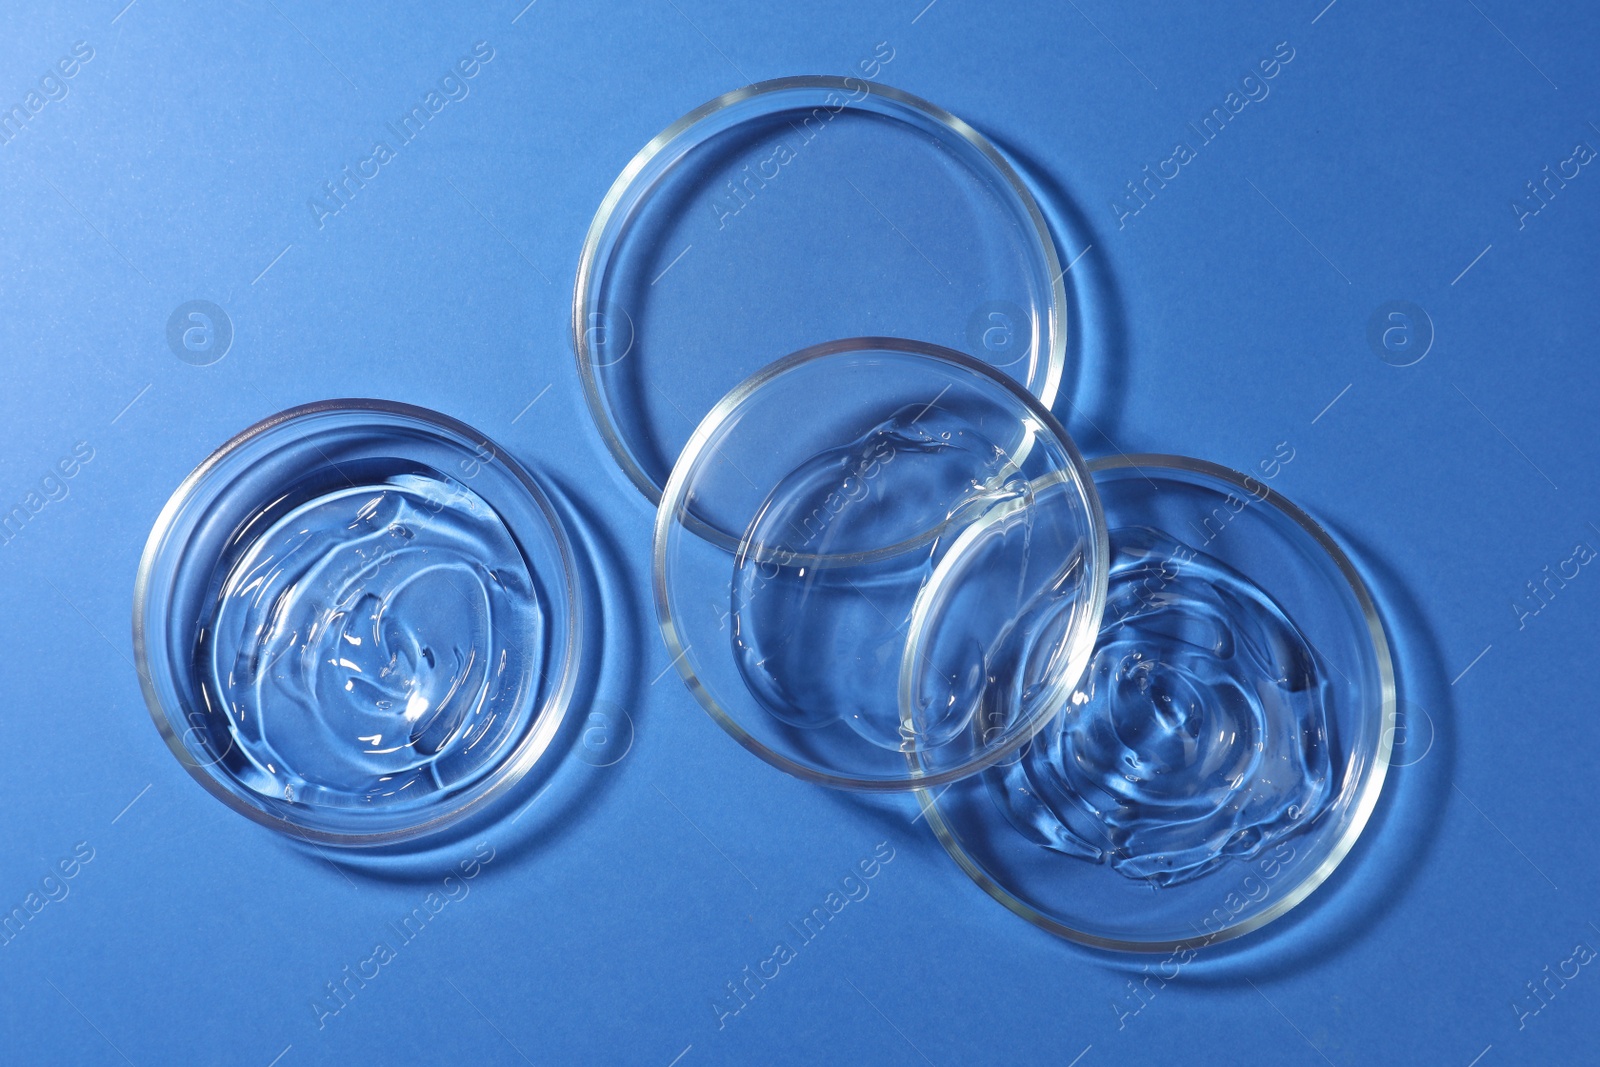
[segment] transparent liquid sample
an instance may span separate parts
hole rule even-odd
[[[734,560],[731,614],[734,657],[746,685],[766,712],[791,727],[820,728],[842,720],[871,744],[902,753],[944,744],[967,731],[976,704],[970,693],[962,697],[963,679],[955,678],[948,700],[919,708],[911,718],[902,718],[897,695],[912,608],[935,567],[961,533],[997,509],[1013,508],[1025,527],[1033,512],[1015,504],[1033,492],[1007,451],[956,412],[921,403],[901,409],[846,446],[824,451],[797,466],[767,497],[744,536]],[[1026,558],[1026,531],[1013,538]],[[995,634],[982,636],[977,662]]]
[[[332,808],[409,802],[470,781],[493,766],[523,729],[546,652],[546,626],[525,557],[498,514],[472,490],[448,477],[412,471],[317,495],[255,531],[245,528],[240,552],[224,578],[196,650],[205,699],[224,716],[231,738],[227,757],[241,781],[261,794]]]
[[[1196,879],[1233,857],[1245,858],[1313,824],[1332,799],[1329,682],[1305,637],[1265,591],[1221,562],[1146,526],[1111,531],[1112,567],[1105,620],[1087,672],[1063,712],[1035,737],[1017,762],[986,776],[1002,811],[1029,840],[1061,853],[1105,864],[1130,879],[1168,886]]]

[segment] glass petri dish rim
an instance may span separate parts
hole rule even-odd
[[[922,787],[915,792],[922,812],[943,847],[967,875],[988,894],[1018,916],[1061,938],[1096,949],[1146,954],[1204,948],[1237,938],[1284,916],[1327,880],[1354,846],[1374,810],[1389,768],[1396,722],[1396,691],[1391,655],[1380,615],[1362,577],[1339,545],[1307,513],[1260,480],[1213,462],[1172,454],[1144,453],[1103,457],[1089,462],[1090,474],[1126,468],[1140,469],[1163,468],[1209,476],[1247,491],[1296,523],[1326,552],[1348,584],[1362,612],[1376,656],[1380,688],[1380,728],[1378,748],[1370,771],[1361,783],[1340,836],[1320,863],[1271,907],[1207,936],[1169,940],[1135,941],[1097,936],[1066,925],[1039,911],[1001,886],[967,854],[940,813],[935,796]]]
[[[764,80],[723,94],[685,114],[653,138],[627,164],[606,193],[586,233],[577,269],[570,328],[579,374],[590,413],[616,463],[654,508],[660,504],[663,490],[638,463],[610,413],[593,365],[587,337],[589,315],[593,312],[592,289],[602,276],[618,235],[606,236],[614,221],[630,212],[649,195],[649,187],[636,187],[636,183],[658,157],[672,155],[669,165],[702,142],[696,128],[732,106],[765,95],[807,89],[876,95],[921,114],[971,145],[990,163],[1025,210],[1052,280],[1047,324],[1048,349],[1042,356],[1043,378],[1037,395],[1046,408],[1054,406],[1064,372],[1069,327],[1065,283],[1053,237],[1032,193],[1015,169],[987,138],[959,117],[917,96],[883,84],[847,76],[803,75]]]
[[[132,603],[132,631],[135,668],[146,707],[164,742],[188,774],[225,806],[259,824],[314,844],[344,847],[378,847],[412,840],[438,832],[505,793],[539,761],[559,730],[575,690],[581,653],[583,612],[576,558],[564,526],[549,498],[517,460],[480,431],[448,415],[415,405],[372,398],[334,398],[293,406],[254,423],[215,449],[185,477],[163,506],[148,537],[136,573]],[[452,434],[495,444],[495,454],[529,494],[550,530],[561,562],[568,610],[564,621],[570,634],[556,687],[550,693],[526,735],[484,782],[466,791],[452,807],[409,826],[367,833],[331,831],[307,827],[272,815],[236,796],[188,752],[151,678],[145,609],[156,565],[177,518],[201,483],[243,445],[285,424],[305,418],[340,413],[400,416]]]
[[[932,774],[919,774],[913,753],[908,760],[910,771],[906,780],[865,779],[819,771],[773,751],[749,734],[718,702],[697,676],[688,658],[689,648],[680,640],[667,589],[667,535],[686,488],[688,474],[726,417],[769,381],[798,366],[841,353],[887,349],[940,360],[995,382],[1031,411],[1044,430],[1055,435],[1067,455],[1089,517],[1087,564],[1092,568],[1090,614],[1097,621],[1104,615],[1110,564],[1108,531],[1090,469],[1061,423],[1042,402],[1008,375],[966,354],[926,342],[886,337],[862,337],[829,342],[806,348],[768,364],[727,393],[700,422],[675,463],[658,507],[652,538],[652,586],[658,625],[674,666],[700,704],[723,730],[753,755],[792,776],[829,787],[869,793],[901,793],[939,787],[982,770],[1021,747],[1049,722],[1056,709],[1036,715],[1014,738],[955,767]],[[1099,625],[1086,637],[1085,664]],[[686,531],[705,533],[699,523],[685,523]]]

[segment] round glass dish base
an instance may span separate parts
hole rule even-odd
[[[558,515],[533,479],[493,441],[453,419],[419,408],[373,400],[339,400],[293,408],[245,430],[202,463],[175,492],[152,529],[135,583],[134,640],[138,671],[150,712],[175,757],[215,796],[250,818],[303,839],[341,845],[385,845],[441,829],[505,791],[540,758],[559,727],[573,687],[579,650],[579,594],[572,552]]]
[[[1353,845],[1377,801],[1393,740],[1394,686],[1388,647],[1374,605],[1352,564],[1321,528],[1259,478],[1196,460],[1166,455],[1095,460],[1090,466],[1107,522],[1111,558],[1105,616],[1086,671],[1061,713],[1016,753],[938,794],[920,793],[930,824],[951,856],[987,892],[1020,916],[1064,938],[1104,949],[1166,951],[1212,944],[1255,929],[1288,911],[1325,880]]]
[[[618,464],[653,505],[696,424],[723,395],[768,363],[809,346],[860,336],[909,336],[961,351],[1002,370],[1051,407],[1061,380],[1066,344],[1066,300],[1060,265],[1045,221],[1027,188],[1005,159],[973,127],[933,105],[879,82],[816,75],[763,82],[726,94],[685,115],[641,150],[610,188],[588,231],[578,269],[571,326],[577,363],[592,414]]]
[[[654,563],[656,611],[673,665],[718,724],[752,752],[790,774],[831,786],[868,791],[903,791],[957,779],[1012,751],[1053,715],[1082,670],[1104,605],[1105,532],[1089,478],[1072,442],[1043,405],[1002,372],[956,351],[894,338],[861,338],[814,347],[773,363],[727,395],[701,423],[674,469],[656,518]]]

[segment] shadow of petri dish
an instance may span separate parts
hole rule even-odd
[[[851,78],[816,76],[767,81],[719,97],[682,118],[647,145],[617,178],[592,223],[581,255],[573,301],[572,340],[590,409],[616,461],[653,504],[696,424],[724,394],[760,368],[790,353],[835,339],[868,336],[905,337],[960,350],[1002,369],[1050,407],[1059,389],[1066,342],[1066,299],[1049,230],[1025,183],[979,133],[940,108],[887,86]]]
[[[136,666],[149,711],[169,748],[188,773],[230,809],[315,846],[391,846],[440,832],[502,797],[550,751],[576,687],[583,629],[582,585],[562,518],[532,475],[491,439],[448,416],[409,405],[353,398],[291,408],[248,428],[213,453],[179,486],[154,524],[135,581],[133,625]]]
[[[1051,170],[1013,144],[996,139],[995,144],[1028,183],[1056,241],[1071,328],[1068,334],[1062,381],[1054,409],[1061,422],[1088,455],[1117,451],[1129,388],[1131,353],[1125,300],[1118,287],[1111,260],[1097,244],[1103,244],[1081,204]]]
[[[1089,667],[1061,713],[1016,754],[938,794],[920,793],[935,834],[969,876],[1014,913],[1061,937],[1100,949],[1191,954],[1253,930],[1287,913],[1328,878],[1350,850],[1375,808],[1395,738],[1395,687],[1388,642],[1373,602],[1354,566],[1321,527],[1259,479],[1184,457],[1144,455],[1090,462],[1109,531],[1111,558],[1106,611]]]

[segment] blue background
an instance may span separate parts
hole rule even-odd
[[[0,910],[19,906],[81,841],[94,855],[0,952],[0,1059],[23,1063],[627,1062],[1038,1063],[1465,1064],[1593,1062],[1600,1035],[1600,965],[1535,998],[1528,988],[1599,937],[1596,777],[1599,576],[1583,569],[1532,615],[1525,585],[1600,538],[1596,265],[1600,177],[1589,165],[1521,225],[1512,201],[1581,142],[1600,149],[1600,19],[1575,5],[1455,0],[1396,9],[1377,0],[1213,5],[795,2],[762,9],[704,0],[422,6],[114,2],[6,5],[0,13],[0,106],[11,107],[82,40],[94,56],[0,153],[0,508],[20,503],[79,441],[94,455],[0,552],[5,744],[0,747]],[[1134,998],[1142,966],[1056,942],[987,899],[942,853],[908,803],[868,802],[794,782],[743,753],[702,713],[671,671],[647,607],[649,508],[613,466],[587,417],[566,336],[571,284],[582,236],[606,188],[633,152],[684,111],[745,82],[794,73],[849,73],[884,40],[895,54],[880,78],[961,114],[1029,168],[1070,260],[1080,381],[1060,410],[1087,452],[1173,450],[1247,469],[1288,440],[1296,455],[1275,486],[1327,523],[1369,574],[1394,636],[1408,724],[1376,821],[1335,879],[1287,919]],[[349,860],[301,847],[228,812],[185,776],[152,729],[133,674],[128,621],[133,574],[148,526],[184,473],[247,423],[299,401],[377,395],[439,408],[491,434],[557,485],[604,601],[584,705],[586,757],[563,760],[559,793],[417,857]],[[320,229],[306,203],[481,40],[495,53],[453,104]],[[1120,225],[1112,201],[1284,40],[1295,58],[1155,199]],[[894,853],[869,888],[721,1027],[713,1003],[883,841]],[[495,858],[334,1015],[311,1007],[481,842]],[[236,333],[225,359],[196,368],[168,348],[167,316],[193,298],[225,307]],[[1392,367],[1368,343],[1368,319],[1391,299],[1419,304],[1437,335],[1420,363]]]

